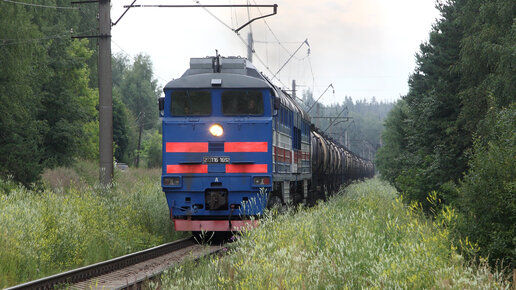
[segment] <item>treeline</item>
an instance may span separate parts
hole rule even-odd
[[[378,151],[376,163],[383,178],[387,179],[410,201],[419,203],[429,212],[435,212],[439,206],[448,206],[457,211],[460,217],[452,227],[458,241],[468,239],[479,246],[478,256],[487,257],[494,263],[503,259],[504,265],[516,263],[516,45],[516,2],[509,0],[450,0],[436,2],[441,15],[430,32],[428,42],[421,44],[419,52],[416,56],[417,66],[409,81],[409,93],[398,101],[386,120],[383,136],[383,147]],[[438,205],[426,196],[434,191],[442,202]]]
[[[152,63],[149,56],[139,54],[132,60],[122,54],[118,54],[113,57],[113,117],[114,157],[116,161],[136,166],[141,165],[141,160],[145,158],[145,165],[149,167],[161,167],[161,137],[157,107],[157,101],[161,93],[161,88],[157,85],[157,80],[153,78]]]
[[[315,100],[311,91],[308,90],[304,92],[300,103],[312,118],[312,123],[322,131],[355,153],[364,158],[373,160],[379,147],[381,146],[381,133],[383,129],[383,123],[395,103],[386,102],[377,102],[374,96],[369,103],[366,99],[353,101],[351,97],[346,96],[343,102],[329,105],[325,105]]]
[[[71,9],[69,0],[45,1],[45,5],[23,5],[16,2],[0,2],[0,179],[7,179],[29,185],[38,180],[43,169],[72,165],[78,158],[98,160],[98,85],[96,39],[71,39],[74,35],[98,35],[97,5],[79,5],[78,9]],[[139,55],[133,62],[122,56],[116,56],[113,61],[113,73],[114,85],[113,96],[115,153],[117,161],[133,164],[143,150],[145,154],[154,154],[157,131],[156,100],[159,95],[159,89],[152,75],[152,66],[149,57]],[[141,126],[142,134],[140,152],[137,145]],[[30,1],[26,4],[42,4],[37,1]],[[157,161],[151,160],[149,165],[155,165]],[[45,6],[59,7],[54,9]]]

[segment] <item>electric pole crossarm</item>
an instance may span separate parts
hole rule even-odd
[[[278,6],[277,4],[265,5],[256,4],[254,5],[251,4],[247,5],[244,4],[240,5],[201,5],[203,4],[195,5],[173,5],[163,4],[147,5],[143,4],[133,5],[136,0],[130,5],[126,5],[122,7],[127,8],[125,14],[129,8],[249,8],[253,7],[262,8],[273,8],[273,12],[269,14],[254,18],[248,21],[248,22],[233,31],[237,33],[242,29],[251,23],[257,20],[271,16],[276,15]],[[118,21],[112,25],[116,25]]]
[[[100,38],[105,36],[97,35],[85,35],[83,36],[73,36],[70,38],[75,39],[91,38]],[[111,35],[108,35],[108,37],[111,37]]]
[[[100,1],[98,0],[90,0],[88,1],[74,1],[70,3],[73,4],[82,4],[93,3],[97,3]]]
[[[271,4],[255,5],[251,4],[247,5],[246,4],[236,5],[231,5],[227,4],[225,5],[201,5],[203,4],[197,5],[177,5],[157,4],[153,5],[153,4],[144,5],[137,4],[139,5],[125,5],[122,7],[127,8],[199,8],[197,7],[206,8],[245,8],[249,7],[268,8],[277,8],[278,4]]]

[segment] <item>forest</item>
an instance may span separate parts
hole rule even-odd
[[[377,153],[376,164],[382,176],[395,186],[409,202],[418,204],[429,213],[435,213],[444,208],[455,211],[459,217],[451,227],[455,234],[455,242],[462,248],[459,242],[468,237],[477,251],[472,255],[479,259],[486,258],[494,265],[514,268],[516,261],[516,17],[516,2],[509,0],[480,1],[476,0],[437,1],[440,17],[433,26],[428,41],[420,45],[420,49],[416,56],[417,66],[409,79],[409,93],[398,101],[388,116],[382,136],[383,145]]]
[[[0,2],[0,33],[0,174],[2,178],[30,186],[39,180],[44,169],[70,165],[78,159],[98,160],[98,90],[97,67],[97,44],[95,39],[73,39],[74,36],[93,35],[97,32],[97,5],[84,5],[79,9],[49,9],[42,7]],[[114,153],[116,161],[138,166],[141,159],[144,166],[155,167],[160,165],[161,147],[158,122],[157,101],[161,91],[153,77],[152,64],[149,56],[142,54],[132,58],[122,55],[113,55],[113,71]],[[69,1],[59,0],[54,2],[56,7],[70,8]]]
[[[377,102],[374,97],[369,101],[365,99],[353,101],[352,97],[348,96],[344,96],[344,101],[325,105],[313,98],[313,94],[309,89],[303,92],[302,98],[298,100],[301,106],[308,112],[311,117],[312,124],[327,135],[346,147],[356,154],[366,159],[375,160],[376,152],[381,145],[381,133],[383,129],[383,123],[394,104],[389,102]]]

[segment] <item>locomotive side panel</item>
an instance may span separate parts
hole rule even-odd
[[[282,91],[276,89],[277,97],[281,103],[273,117],[273,165],[273,178],[274,182],[272,194],[283,203],[287,204],[305,202],[308,197],[308,189],[310,185],[312,169],[311,164],[309,120],[298,105],[294,102]]]

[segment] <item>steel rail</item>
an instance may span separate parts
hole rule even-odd
[[[52,289],[56,286],[61,284],[65,285],[75,283],[82,281],[133,265],[168,253],[176,251],[195,244],[193,237],[187,238],[164,244],[151,248],[112,259],[76,269],[64,272],[11,287],[6,289]]]

